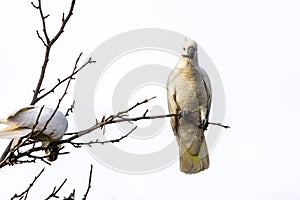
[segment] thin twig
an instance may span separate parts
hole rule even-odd
[[[28,194],[30,190],[33,186],[42,173],[44,172],[45,168],[43,168],[40,172],[34,179],[27,189],[25,191],[18,195],[19,194],[15,194],[11,199],[12,200],[16,198],[19,198],[19,200],[24,199],[22,200],[26,200],[28,196]]]
[[[57,194],[62,188],[66,182],[67,181],[67,177],[57,189],[56,188],[55,186],[52,192],[45,200],[48,200],[52,198],[52,197],[55,198],[59,198],[59,196],[57,196]]]
[[[221,123],[208,122],[208,124],[212,125],[219,126],[226,129],[230,128],[230,126],[221,124]]]
[[[94,144],[103,144],[101,145],[108,143],[115,143],[119,142],[129,136],[133,131],[137,129],[137,126],[136,126],[130,130],[127,134],[123,135],[120,137],[116,139],[107,140],[103,141],[99,141],[98,138],[96,141],[84,142],[80,143],[78,142],[74,142],[70,141],[69,143],[73,145],[75,148],[79,148],[84,145],[92,146]]]
[[[87,198],[87,196],[90,190],[91,186],[92,173],[93,169],[93,165],[91,165],[90,170],[89,178],[88,187],[85,194],[84,195],[83,199],[81,200],[86,200]]]
[[[73,110],[75,106],[75,100],[73,100],[73,102],[67,110],[65,115],[66,117],[69,116],[69,112],[73,113]]]
[[[145,100],[141,102],[137,102],[135,105],[124,111],[118,113],[117,115],[121,115],[129,112],[139,106],[143,104],[147,103],[152,100],[156,98],[156,96],[153,97],[148,99],[145,99]]]

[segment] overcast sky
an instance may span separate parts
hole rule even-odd
[[[299,154],[300,150],[299,139],[300,101],[299,88],[300,61],[299,57],[300,49],[299,2],[295,0],[256,0],[248,1],[228,0],[194,1],[164,0],[140,1],[136,0],[88,1],[77,0],[74,13],[62,36],[52,50],[44,87],[48,88],[70,72],[79,53],[84,52],[84,60],[100,45],[111,38],[127,31],[144,28],[166,29],[189,37],[195,40],[211,59],[219,73],[223,84],[226,98],[226,117],[224,123],[230,125],[232,129],[224,130],[216,145],[211,149],[210,156],[211,164],[209,169],[196,175],[186,175],[180,172],[178,160],[159,170],[149,173],[135,174],[121,172],[100,162],[85,149],[65,148],[72,153],[60,157],[51,167],[42,163],[8,166],[0,170],[0,199],[8,199],[16,193],[21,193],[44,166],[46,170],[30,193],[29,199],[44,199],[51,193],[54,186],[58,186],[67,177],[67,182],[60,193],[61,197],[66,196],[75,188],[77,198],[82,198],[87,186],[90,165],[94,164],[93,179],[89,199],[130,200],[177,199],[290,199],[300,199],[299,189],[300,169]],[[33,90],[37,82],[43,57],[44,47],[34,32],[42,27],[37,10],[33,9],[30,2],[5,1],[0,8],[1,26],[0,40],[1,46],[0,78],[1,92],[0,116],[4,117],[17,109],[30,103]],[[131,54],[112,63],[107,73],[98,83],[98,87],[103,87],[108,91],[114,91],[118,81],[136,66],[151,64],[169,65],[172,69],[178,60],[176,56],[163,52],[148,52],[149,57]],[[150,139],[142,139],[131,137],[114,146],[120,150],[138,154],[155,152],[174,140],[168,120],[165,120],[161,131]],[[133,104],[137,101],[155,95],[159,98],[148,106],[162,105],[161,111],[167,112],[164,88],[155,84],[133,91],[130,99],[125,99],[126,103]],[[60,25],[61,13],[69,9],[69,1],[54,0],[44,4],[44,12],[51,14],[47,20],[49,33],[53,35]],[[96,91],[95,98],[99,104],[94,105],[96,114],[112,113],[113,109],[106,107],[111,103],[109,95],[102,97]],[[59,89],[56,93],[43,100],[39,105],[55,106],[61,94]],[[60,108],[64,112],[72,102],[73,95],[71,90]],[[105,133],[118,137],[120,127],[113,127]],[[69,119],[69,132],[77,129],[72,115]],[[9,141],[0,140],[1,152]],[[139,124],[146,128],[148,122]],[[125,70],[117,70],[123,66]]]

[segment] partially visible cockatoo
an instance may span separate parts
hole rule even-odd
[[[168,104],[169,112],[173,114],[180,114],[181,117],[177,118],[174,117],[170,119],[171,125],[179,146],[180,158],[180,171],[191,174],[197,173],[208,168],[209,166],[209,158],[207,146],[205,139],[204,132],[208,125],[208,121],[211,104],[211,86],[209,78],[207,74],[203,69],[199,67],[198,63],[197,44],[193,41],[189,40],[184,43],[182,55],[174,70],[173,70],[168,79],[167,88]]]
[[[19,110],[11,115],[5,119],[0,120],[0,124],[5,124],[6,126],[0,130],[0,138],[14,139],[17,140],[21,137],[25,136],[29,134],[34,131],[31,136],[32,139],[37,140],[42,142],[42,147],[48,147],[52,142],[60,140],[62,138],[68,127],[68,122],[65,116],[57,110],[53,117],[50,121],[49,120],[55,110],[51,108],[47,107],[32,106],[28,106]],[[49,161],[53,161],[57,159],[57,155],[60,147],[55,146],[51,146],[51,148],[47,148],[46,151],[47,158]],[[40,133],[44,128],[48,120],[49,122],[44,131]],[[34,125],[35,127],[33,131],[33,129]],[[40,116],[38,116],[40,112]]]

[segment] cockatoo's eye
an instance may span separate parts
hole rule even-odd
[[[195,47],[192,46],[188,48],[187,53],[190,55],[194,55],[195,51],[196,51]]]

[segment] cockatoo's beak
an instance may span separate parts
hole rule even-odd
[[[182,57],[187,58],[192,60],[194,57],[194,55],[187,55],[183,54]]]
[[[194,59],[194,57],[197,51],[197,47],[193,45],[189,46],[187,46],[183,48],[183,50],[182,57],[192,59]]]

